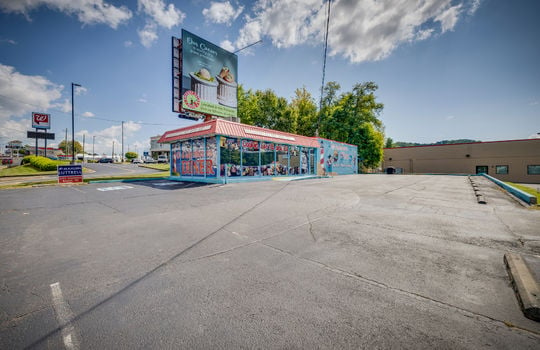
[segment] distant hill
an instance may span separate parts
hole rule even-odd
[[[478,142],[482,142],[478,140],[464,139],[458,139],[456,140],[444,140],[433,143],[423,143],[401,142],[397,142],[393,143],[393,147],[401,147],[420,146],[436,145],[453,144],[467,143]]]

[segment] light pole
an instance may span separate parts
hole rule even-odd
[[[122,138],[121,155],[121,161],[123,164],[124,160],[124,121],[122,121]]]
[[[114,147],[115,141],[113,141],[112,146],[112,159],[114,163]]]
[[[81,87],[81,84],[71,83],[71,88],[72,100],[71,98],[72,106],[72,160],[71,164],[75,164],[75,159],[74,132],[74,86]]]
[[[92,154],[92,158],[95,162],[95,154],[94,150],[95,140],[95,135],[93,137],[93,141]]]

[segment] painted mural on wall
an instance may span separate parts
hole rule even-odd
[[[319,150],[319,163],[318,165],[319,171],[325,174],[339,174],[337,175],[353,174],[357,173],[357,148],[356,146],[323,139],[318,139],[321,146]]]

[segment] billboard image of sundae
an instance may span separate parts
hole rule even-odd
[[[178,109],[197,112],[203,114],[224,117],[237,117],[237,81],[238,59],[236,55],[221,48],[187,31],[182,30],[181,52],[180,56],[181,80],[181,90],[177,99]]]

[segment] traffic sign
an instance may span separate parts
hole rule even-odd
[[[50,129],[51,125],[50,124],[51,119],[50,118],[50,114],[32,112],[32,126],[33,128],[42,129]]]

